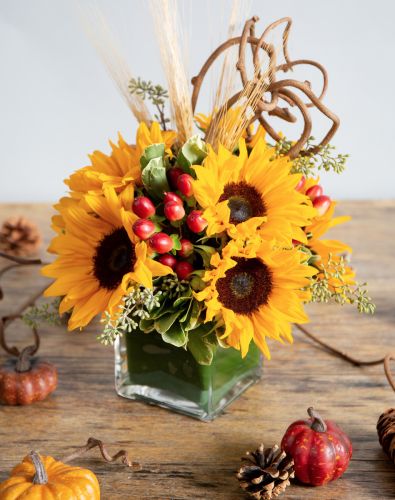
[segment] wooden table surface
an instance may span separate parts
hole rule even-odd
[[[342,478],[324,487],[314,488],[293,484],[281,498],[288,499],[395,499],[395,468],[381,450],[376,433],[376,423],[379,415],[387,408],[395,406],[395,395],[388,386],[381,366],[356,368],[326,354],[296,331],[294,345],[272,345],[273,360],[265,364],[263,380],[232,404],[225,414],[210,423],[203,423],[160,408],[119,398],[114,391],[113,358],[112,349],[101,345],[94,339],[101,327],[96,321],[83,333],[68,333],[65,328],[43,327],[41,355],[59,367],[59,387],[48,400],[26,407],[0,407],[0,480],[6,479],[13,465],[32,449],[57,457],[63,456],[92,436],[102,439],[115,451],[121,447],[128,450],[132,458],[144,465],[141,472],[133,473],[122,465],[104,464],[95,452],[79,461],[79,465],[89,467],[98,475],[104,500],[129,499],[234,499],[245,498],[234,477],[241,455],[263,442],[267,445],[280,442],[284,432],[293,419],[304,418],[307,406],[314,406],[327,418],[335,420],[349,435],[355,448],[350,467]],[[395,231],[395,201],[374,202],[342,202],[338,213],[353,215],[352,222],[334,229],[332,235],[348,241],[355,248],[354,261],[361,281],[369,280],[369,289],[377,305],[375,317],[360,316],[353,308],[330,305],[310,305],[309,310],[312,319],[310,328],[324,339],[362,358],[378,358],[394,347],[395,321],[395,266],[394,253]],[[45,282],[34,267],[9,272],[2,281],[6,296],[0,304],[0,314],[10,313],[32,292]],[[11,214],[23,214],[40,224],[47,243],[52,235],[49,226],[50,207],[46,205],[4,205],[0,206],[0,221]],[[8,338],[22,345],[30,332],[21,324],[16,323],[8,328]],[[6,357],[1,353],[0,362]]]

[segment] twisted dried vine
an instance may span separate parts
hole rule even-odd
[[[37,330],[33,325],[32,329],[34,340],[34,344],[28,346],[21,350],[20,350],[15,346],[9,346],[6,340],[5,333],[5,329],[12,322],[17,319],[21,319],[24,311],[35,303],[43,294],[47,286],[47,285],[36,292],[23,302],[21,306],[13,313],[0,318],[0,346],[9,354],[18,358],[20,363],[24,364],[27,353],[32,356],[38,351],[40,344],[40,338]],[[0,256],[12,262],[11,264],[7,265],[0,270],[0,278],[9,270],[16,267],[30,265],[41,265],[44,263],[39,259],[28,259],[9,255],[3,252],[0,252]],[[0,301],[4,296],[3,292],[0,286]]]
[[[292,159],[300,155],[313,155],[329,142],[336,132],[340,124],[339,118],[328,108],[322,102],[328,86],[328,76],[324,67],[318,62],[306,59],[291,60],[288,50],[288,39],[292,24],[292,19],[288,17],[281,18],[268,26],[258,39],[255,35],[255,25],[259,19],[255,16],[246,22],[241,36],[231,38],[220,45],[209,57],[202,67],[198,75],[193,78],[192,109],[195,110],[202,84],[207,73],[215,61],[226,51],[235,45],[239,45],[239,55],[236,68],[240,75],[243,89],[229,98],[215,114],[205,136],[211,138],[220,121],[221,117],[237,102],[241,95],[248,95],[258,84],[262,76],[259,55],[262,49],[269,59],[267,72],[269,76],[270,83],[262,90],[262,95],[256,106],[255,114],[250,121],[249,125],[258,120],[270,136],[276,141],[280,139],[279,135],[269,123],[268,116],[274,116],[294,124],[298,120],[289,108],[298,108],[303,118],[303,129],[300,136],[287,153]],[[323,80],[322,88],[318,96],[312,89],[309,81],[300,81],[292,79],[277,79],[278,73],[285,73],[297,66],[303,65],[312,66],[320,71]],[[310,107],[315,107],[331,121],[332,125],[316,147],[303,149],[311,135],[312,121],[309,111]],[[276,51],[274,45],[265,41],[269,33],[281,24],[285,24],[282,39],[282,50],[285,60],[285,64],[277,64]],[[246,49],[248,45],[251,47],[254,70],[253,78],[249,79],[246,67]],[[306,96],[309,102],[304,102],[293,90],[294,88]],[[282,108],[279,104],[280,100],[289,105]],[[270,94],[270,99],[264,97],[263,93]],[[247,141],[249,135],[247,126]]]
[[[353,357],[347,353],[338,349],[335,347],[325,342],[311,332],[305,327],[299,324],[294,325],[307,337],[332,355],[341,359],[355,366],[374,366],[383,364],[384,368],[384,372],[388,382],[392,389],[395,391],[395,379],[391,372],[390,363],[391,361],[395,361],[395,354],[387,354],[381,358],[373,360],[361,360]]]

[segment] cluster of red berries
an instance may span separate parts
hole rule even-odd
[[[323,188],[318,184],[312,186],[306,190],[306,195],[309,196],[312,201],[313,206],[317,209],[319,216],[323,216],[329,208],[331,204],[331,198],[328,196],[323,194]],[[303,175],[296,187],[296,191],[301,191],[306,183],[306,179]]]
[[[180,280],[187,279],[194,269],[192,264],[187,260],[182,260],[192,256],[193,252],[193,244],[188,238],[180,238],[181,249],[177,250],[176,256],[171,254],[174,248],[174,239],[149,218],[156,214],[156,208],[151,199],[145,196],[137,196],[133,202],[132,208],[134,213],[140,218],[133,224],[133,231],[140,240],[147,240],[151,250],[159,255],[158,261],[172,268],[176,273]],[[202,211],[198,210],[192,210],[186,215],[183,198],[175,192],[165,192],[163,200],[163,213],[165,217],[170,223],[185,220],[187,226],[192,233],[200,233],[206,228],[207,223],[202,216]],[[175,167],[168,171],[168,177],[170,185],[177,190],[186,198],[190,198],[193,193],[192,183],[193,179],[190,175],[185,173],[180,169]]]

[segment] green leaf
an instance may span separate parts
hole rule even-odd
[[[142,168],[143,171],[152,159],[161,158],[163,158],[165,151],[165,145],[162,143],[156,143],[158,144],[153,144],[145,148],[144,152],[140,159],[140,163]]]
[[[215,336],[211,336],[207,335],[208,331],[212,329],[212,325],[210,324],[205,324],[189,332],[188,338],[188,342],[187,347],[195,359],[199,364],[206,365],[210,365],[212,362],[214,354],[218,344]]]
[[[141,319],[139,324],[139,328],[144,332],[147,333],[152,331],[155,330],[154,321],[153,319]]]
[[[186,172],[195,177],[194,171],[190,167],[196,164],[201,164],[207,155],[207,149],[205,143],[199,135],[195,135],[189,139],[182,147],[177,158],[177,162]]]
[[[181,249],[181,245],[180,238],[177,234],[171,234],[170,237],[172,239],[173,243],[173,249],[171,250],[179,250]]]
[[[199,254],[202,258],[205,269],[206,268],[210,266],[211,257],[216,253],[216,249],[210,246],[204,245],[194,245],[194,248]]]
[[[172,327],[163,334],[162,333],[162,337],[164,341],[177,347],[181,347],[187,344],[188,338],[187,334],[179,323],[174,323]]]
[[[164,192],[170,189],[168,184],[165,166],[164,168],[163,158],[155,158],[151,159],[144,169],[142,173],[142,179],[143,183],[150,195],[157,199],[162,199]]]
[[[197,325],[200,314],[201,309],[201,305],[197,300],[193,300],[191,308],[190,308],[188,320],[186,321],[186,325],[185,329],[188,331],[194,329]]]
[[[169,314],[167,314],[156,320],[154,324],[156,329],[159,333],[163,334],[169,330],[176,320],[181,313],[182,311],[180,310]]]

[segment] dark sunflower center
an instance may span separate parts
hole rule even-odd
[[[256,258],[251,259],[241,258],[233,258],[238,264],[227,271],[225,277],[218,280],[216,286],[219,296],[219,300],[225,307],[234,311],[235,313],[248,315],[256,311],[263,305],[267,304],[272,288],[272,275],[268,267],[260,260]]]
[[[256,188],[243,181],[236,183],[230,183],[226,185],[219,201],[223,201],[228,200],[228,204],[230,211],[230,222],[237,224],[245,221],[253,217],[258,217],[266,215],[266,208],[261,196]]]
[[[111,290],[115,289],[121,282],[124,275],[132,270],[136,260],[134,246],[130,240],[125,229],[119,228],[104,237],[99,243],[96,249],[96,253],[94,257],[94,274],[99,282],[101,287]]]

